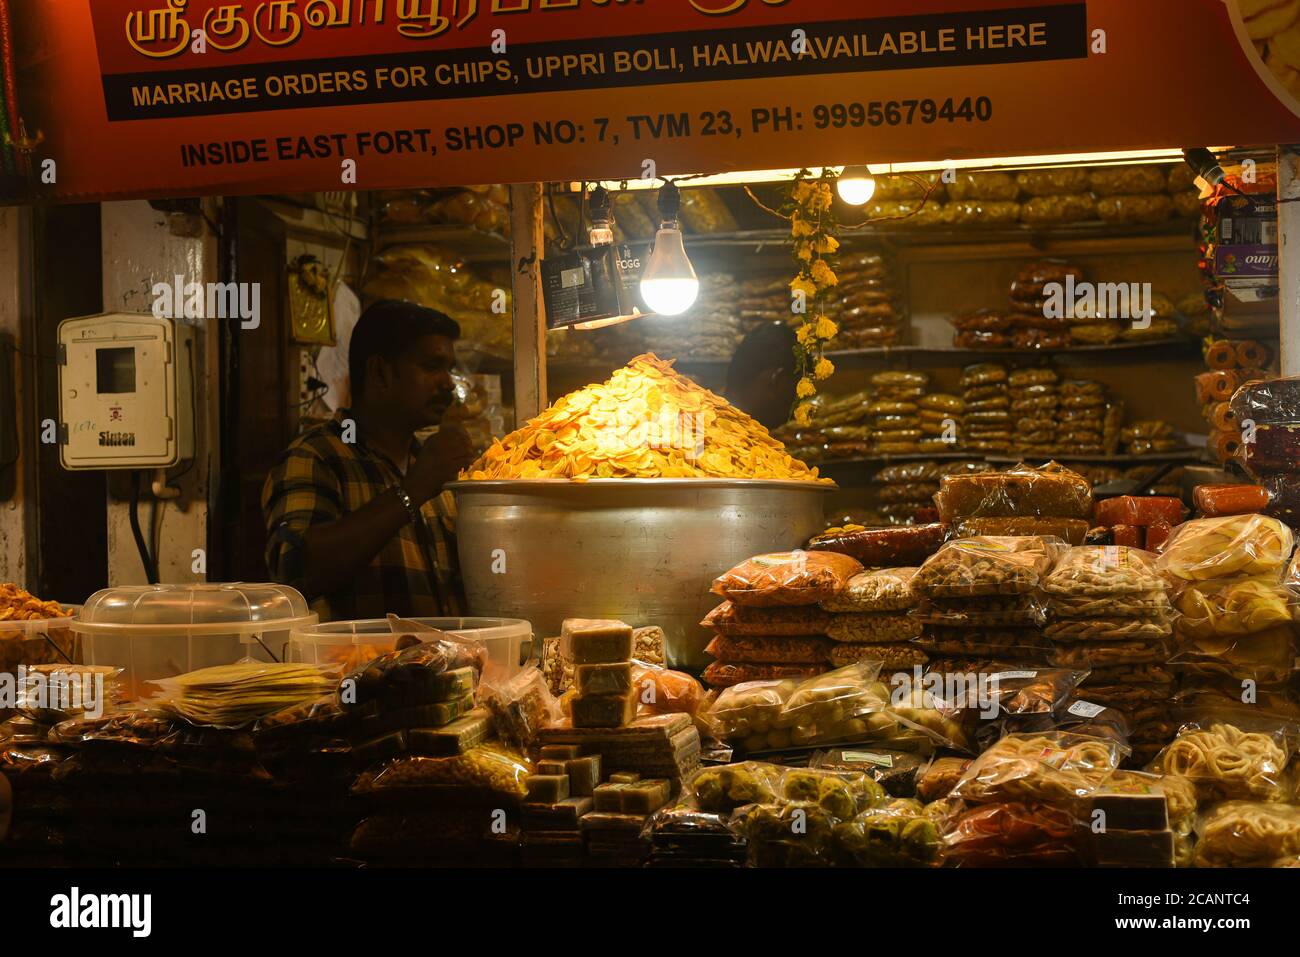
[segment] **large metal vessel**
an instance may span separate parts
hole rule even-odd
[[[835,486],[813,482],[707,479],[596,479],[584,483],[544,479],[467,481],[450,484],[458,507],[457,540],[470,614],[515,617],[532,621],[537,637],[556,636],[565,617],[613,617],[636,625],[657,624],[665,631],[669,663],[696,672],[711,660],[703,653],[710,634],[697,623],[720,600],[708,592],[712,579],[733,565],[756,554],[799,547],[823,528],[824,495]]]

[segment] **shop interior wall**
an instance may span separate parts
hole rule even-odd
[[[0,364],[0,384],[8,391],[0,399],[0,415],[7,442],[0,451],[0,581],[31,587],[36,563],[35,506],[35,462],[26,445],[29,431],[27,420],[34,415],[35,361],[24,354],[29,351],[29,322],[34,294],[31,272],[31,208],[5,207],[0,208]]]
[[[38,405],[28,420],[30,440],[26,446],[37,453],[37,513],[38,553],[35,594],[75,603],[107,584],[108,572],[106,473],[99,471],[68,471],[62,467],[58,445],[40,442],[40,426],[46,419],[58,420],[57,328],[63,319],[103,312],[101,222],[99,204],[42,207],[34,211],[36,307],[34,337]]]
[[[161,212],[142,200],[102,204],[103,296],[105,310],[151,312],[154,284],[183,276],[186,282],[215,282],[219,278],[216,235],[209,225],[217,213],[216,201],[203,200],[203,215]],[[197,349],[195,375],[195,459],[171,471],[169,481],[182,490],[179,499],[155,503],[143,495],[140,521],[156,541],[159,576],[162,582],[204,581],[209,577],[209,496],[220,478],[218,381],[219,338],[224,320],[195,320]],[[147,579],[128,523],[129,472],[109,472],[107,515],[108,580],[111,585],[144,583]]]
[[[103,472],[68,472],[61,467],[58,444],[41,442],[48,422],[58,421],[57,325],[63,319],[102,311],[100,226],[98,205],[0,208],[0,360],[6,364],[0,379],[6,392],[0,402],[7,440],[0,465],[0,581],[14,581],[40,596],[75,604],[107,582],[106,484]]]
[[[909,343],[942,349],[952,347],[954,331],[948,318],[972,308],[1007,308],[1009,286],[1020,266],[1038,257],[1066,258],[1083,266],[1088,279],[1099,282],[1151,282],[1153,292],[1164,292],[1176,301],[1183,295],[1200,291],[1195,244],[1192,236],[1161,235],[1054,241],[1037,245],[1021,242],[941,245],[899,244],[892,251],[910,316]],[[1106,384],[1113,397],[1125,401],[1127,419],[1158,418],[1167,420],[1179,430],[1204,433],[1205,424],[1196,405],[1191,377],[1205,368],[1193,346],[1124,354],[1111,352],[1027,353],[1011,362],[1016,366],[1053,362],[1064,376],[1095,379]],[[930,372],[934,391],[956,391],[961,367],[981,359],[968,353],[912,355],[903,352],[894,356],[874,355],[837,360],[837,371],[823,391],[841,396],[868,387],[871,374],[889,368],[910,368]],[[698,272],[703,275],[712,270],[734,272],[739,279],[794,270],[785,246],[689,249]],[[556,363],[548,370],[550,400],[607,376],[612,365]],[[720,392],[725,382],[726,362],[681,363],[679,367],[707,387]]]
[[[357,291],[368,239],[361,223],[337,211],[326,214],[319,196],[306,196],[225,200],[234,205],[234,215],[225,222],[237,231],[233,251],[235,274],[240,281],[261,284],[262,322],[256,330],[241,330],[228,342],[227,383],[224,417],[230,434],[225,436],[224,471],[221,496],[220,575],[222,580],[265,580],[268,575],[263,556],[266,533],[259,503],[267,472],[303,425],[330,414],[324,403],[312,400],[305,380],[314,372],[312,357],[320,347],[299,345],[292,339],[287,286],[289,264],[302,255],[312,255]],[[344,229],[354,232],[351,243]]]

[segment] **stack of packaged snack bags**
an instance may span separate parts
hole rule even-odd
[[[1248,382],[1240,387],[1233,396],[1230,407],[1238,423],[1250,426],[1243,434],[1238,457],[1244,468],[1262,487],[1266,499],[1257,510],[1287,522],[1294,528],[1300,523],[1300,376]]]
[[[1283,579],[1294,544],[1294,534],[1282,521],[1254,513],[1188,521],[1173,531],[1156,563],[1168,585],[1178,616],[1173,626],[1178,651],[1172,660],[1182,676],[1186,696],[1211,694],[1231,703],[1280,707],[1286,700],[1295,657],[1295,596]]]
[[[872,529],[857,528],[830,530],[809,541],[809,551],[846,554],[867,569],[853,576],[835,595],[821,600],[821,607],[830,614],[826,634],[833,642],[830,660],[836,667],[862,660],[880,661],[885,672],[909,669],[929,661],[923,649],[912,641],[920,634],[920,624],[911,613],[916,601],[911,582],[918,566],[941,546],[945,532],[943,525],[932,524]]]
[[[872,451],[878,454],[909,454],[921,451],[920,441],[923,436],[919,414],[921,408],[917,403],[924,397],[929,383],[928,373],[903,371],[885,371],[873,375],[871,380],[875,397],[869,408],[873,416]]]
[[[1112,453],[1117,449],[1120,438],[1119,427],[1123,413],[1122,406],[1114,406],[1114,413],[1107,405],[1106,391],[1103,383],[1087,380],[1066,380],[1059,387],[1060,400],[1057,412],[1057,443],[1059,448],[1067,448],[1074,454],[1101,454],[1108,451]],[[1109,433],[1114,446],[1108,449],[1106,442]]]
[[[975,452],[1006,453],[1011,445],[1011,418],[1007,368],[1001,364],[983,363],[966,367],[958,383],[962,389],[963,411],[961,434],[964,449]]]
[[[1016,453],[1036,457],[1049,457],[1055,452],[1058,442],[1057,412],[1059,375],[1052,369],[1046,368],[1014,370],[1009,377],[1013,434],[1012,447]]]
[[[712,591],[725,599],[700,622],[717,633],[706,649],[716,660],[705,669],[702,677],[711,687],[720,688],[760,679],[809,677],[829,669],[830,644],[825,635],[831,618],[817,603],[836,595],[862,567],[853,557],[827,552],[797,551],[758,555],[732,568],[715,580]]]
[[[996,672],[1003,666],[1032,668],[1046,663],[1050,645],[1042,635],[1045,613],[1041,582],[1065,546],[1056,540],[1031,536],[1021,537],[981,536],[950,541],[922,565],[912,582],[919,602],[915,617],[924,625],[919,642],[935,660],[933,667],[956,671]]]
[[[1084,546],[1068,550],[1044,581],[1050,619],[1043,632],[1052,645],[1053,664],[1088,671],[1082,691],[1088,700],[1119,710],[1128,720],[1134,763],[1145,764],[1174,733],[1169,710],[1174,678],[1167,665],[1170,656],[1171,610],[1164,583],[1147,553],[1122,546]]]
[[[960,396],[944,393],[931,393],[917,398],[919,423],[922,436],[918,443],[922,452],[948,452],[962,450],[964,441],[961,429],[966,405]]]
[[[1225,464],[1242,455],[1242,419],[1248,419],[1256,423],[1269,421],[1277,411],[1266,388],[1242,391],[1242,401],[1235,404],[1231,401],[1244,384],[1262,385],[1257,380],[1267,380],[1267,369],[1273,358],[1267,346],[1253,340],[1209,339],[1204,346],[1203,352],[1208,371],[1194,376],[1196,399],[1210,428],[1208,446],[1218,461]],[[1265,400],[1261,403],[1251,402],[1251,395],[1257,395]]]
[[[922,461],[905,462],[884,467],[874,476],[876,511],[888,524],[933,523],[937,516],[932,496],[938,491],[941,479],[946,475],[971,474],[991,470],[992,466],[976,461]],[[942,413],[945,420],[960,423],[960,414]],[[927,429],[926,410],[922,407],[922,430]]]
[[[836,270],[838,281],[832,295],[834,308],[831,313],[840,330],[832,344],[833,349],[859,349],[891,345],[898,342],[905,314],[900,304],[901,295],[889,261],[878,252],[865,252],[851,256],[841,256]],[[789,315],[787,290],[786,311]]]
[[[1068,347],[1072,343],[1070,311],[1062,310],[1062,314],[1049,316],[1049,294],[1046,288],[1049,284],[1065,284],[1067,276],[1072,275],[1076,281],[1083,279],[1083,271],[1077,266],[1063,261],[1047,260],[1027,264],[1020,269],[1010,288],[1010,307],[1012,326],[1009,345],[1022,349],[1059,349]],[[1080,325],[1080,331],[1092,329],[1091,325]]]

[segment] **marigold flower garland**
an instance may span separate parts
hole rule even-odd
[[[823,355],[824,346],[838,334],[838,326],[825,312],[825,294],[839,283],[831,263],[841,244],[835,234],[838,225],[833,209],[835,173],[828,168],[815,178],[808,169],[799,170],[791,189],[790,200],[791,240],[798,273],[790,284],[793,311],[802,319],[796,329],[797,400],[793,415],[796,424],[805,427],[811,425],[812,399],[817,393],[817,382],[827,380],[835,371],[833,363]]]

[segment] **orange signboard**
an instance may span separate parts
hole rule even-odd
[[[501,182],[637,178],[652,168],[657,174],[1221,144],[1251,145],[1300,140],[1300,111],[1255,19],[1222,0],[499,0],[9,0],[0,198],[8,201],[389,188]]]

